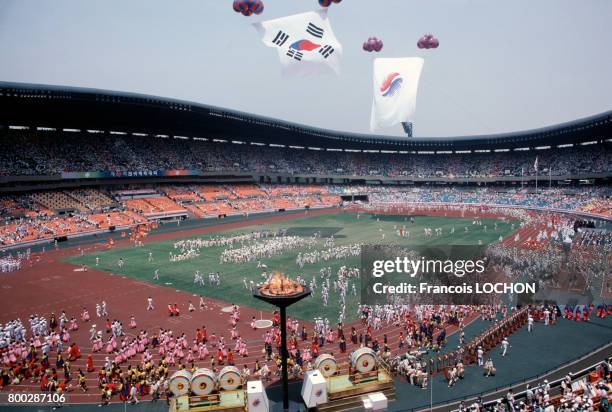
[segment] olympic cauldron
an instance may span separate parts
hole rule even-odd
[[[287,359],[288,355],[287,344],[286,321],[286,308],[291,305],[310,295],[311,291],[308,288],[278,272],[274,272],[267,283],[265,283],[258,288],[253,296],[258,299],[278,307],[280,312],[281,346],[282,374],[283,396],[283,409],[287,412],[289,408],[288,393],[288,382]]]

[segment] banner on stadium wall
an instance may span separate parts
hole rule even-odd
[[[415,110],[418,85],[424,61],[422,58],[416,57],[412,58],[378,58],[373,61],[373,102],[371,116],[370,129],[374,131],[380,128],[390,127],[405,122],[412,122]]]
[[[116,178],[150,177],[188,176],[198,176],[202,174],[198,169],[180,169],[178,170],[168,170],[146,171],[101,171],[79,172],[61,172],[61,179],[93,179]]]

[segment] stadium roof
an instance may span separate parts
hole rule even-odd
[[[193,137],[284,145],[297,145],[308,147],[371,150],[465,150],[533,148],[592,142],[602,142],[612,137],[612,111],[544,128],[500,134],[433,138],[403,137],[350,133],[318,128],[198,103],[149,95],[87,88],[18,83],[0,82],[0,126],[25,126],[32,128],[87,130],[154,135]]]

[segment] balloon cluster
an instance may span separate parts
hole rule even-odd
[[[332,3],[336,3],[336,4],[341,2],[343,0],[318,0],[319,4],[323,7],[329,7]]]
[[[437,38],[436,38],[431,34],[426,34],[419,39],[417,43],[418,48],[421,49],[426,48],[424,49],[436,48],[439,46],[439,42]]]
[[[374,52],[379,52],[382,50],[383,46],[383,42],[377,38],[375,37],[369,37],[367,41],[363,43],[363,50],[369,52],[376,51]]]
[[[245,16],[249,16],[253,14],[259,15],[263,12],[264,6],[262,0],[234,0],[233,7],[234,11],[241,13]]]

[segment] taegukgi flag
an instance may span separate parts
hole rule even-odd
[[[319,10],[265,21],[253,24],[262,36],[262,41],[266,46],[277,48],[282,68],[283,74],[308,74],[330,73],[340,74],[340,59],[342,52],[342,47],[333,32],[327,16],[327,10]]]
[[[403,122],[412,122],[415,110],[417,90],[424,60],[415,56],[414,58],[378,58],[373,61],[373,101],[370,126],[371,130],[393,126]]]

